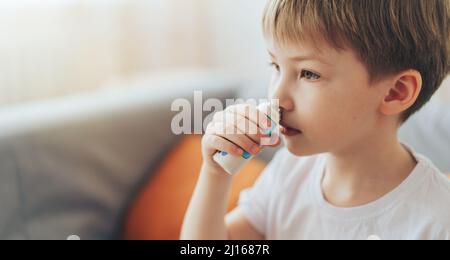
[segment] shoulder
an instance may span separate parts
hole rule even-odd
[[[427,187],[429,196],[433,197],[440,198],[447,200],[447,202],[450,202],[450,179],[442,172],[426,157],[417,153],[416,156],[417,159],[422,166],[422,172],[425,176],[425,181],[424,185]]]
[[[426,223],[432,227],[437,228],[442,235],[446,236],[450,236],[450,180],[427,158],[421,155],[416,154],[416,157],[421,165],[422,172],[420,173],[424,175],[423,182],[419,184],[419,189],[411,195],[408,203],[410,207],[415,209],[416,214]]]

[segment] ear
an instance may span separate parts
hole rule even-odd
[[[395,75],[384,94],[384,98],[380,106],[380,112],[386,115],[396,115],[400,114],[405,111],[413,105],[417,99],[420,93],[422,86],[422,76],[418,71],[414,70],[407,70]]]

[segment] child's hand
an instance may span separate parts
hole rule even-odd
[[[262,138],[271,138],[264,133],[264,129],[271,128],[271,123],[265,114],[259,111],[256,106],[245,104],[228,107],[225,111],[216,113],[212,121],[208,126],[205,134],[202,140],[202,153],[205,167],[216,172],[225,172],[213,159],[214,154],[219,151],[223,151],[233,155],[250,157],[257,154],[262,150],[261,143]],[[280,142],[279,136],[272,136],[272,140],[276,140],[269,146],[277,146]]]

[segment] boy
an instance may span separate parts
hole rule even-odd
[[[202,143],[204,161],[199,180],[186,216],[181,235],[183,239],[364,239],[376,237],[382,239],[450,239],[450,183],[429,160],[397,141],[397,132],[400,125],[429,100],[447,75],[449,68],[449,1],[442,0],[269,0],[264,15],[263,26],[274,71],[269,93],[271,97],[279,100],[281,111],[281,131],[286,148],[279,151],[252,188],[241,193],[239,206],[225,217],[231,178],[211,158],[217,150],[239,155],[246,151],[256,154],[260,152],[259,142],[263,134],[248,134],[242,131],[242,124],[255,124],[264,129],[268,123],[253,117],[255,108],[249,105],[243,105],[248,113],[242,113],[242,106],[232,106],[220,114],[237,116],[239,120],[219,122],[227,129],[237,129],[236,135],[225,134],[214,125],[224,117],[217,116],[208,127]]]

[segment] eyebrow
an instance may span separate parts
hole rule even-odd
[[[326,65],[331,65],[331,64],[318,57],[314,55],[307,55],[303,56],[299,56],[291,57],[288,59],[294,62],[299,62],[309,60],[316,60]],[[273,58],[275,58],[275,55],[269,51],[268,50],[269,55]]]

